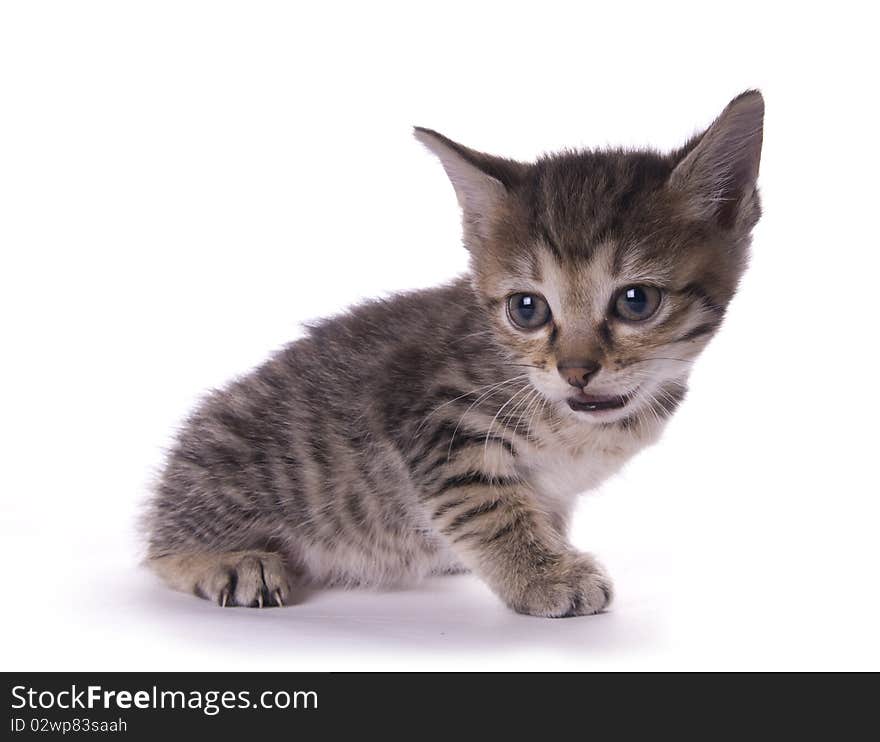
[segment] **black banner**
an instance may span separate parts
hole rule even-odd
[[[161,735],[242,735],[248,738],[269,733],[336,732],[380,734],[404,731],[417,738],[427,732],[462,736],[480,727],[499,733],[543,732],[541,736],[608,731],[631,734],[653,731],[698,731],[712,738],[719,732],[737,732],[750,738],[756,731],[788,735],[806,723],[812,734],[829,733],[838,739],[845,730],[869,732],[860,720],[875,701],[877,685],[873,676],[835,696],[832,677],[749,675],[684,676],[588,674],[331,673],[23,673],[4,673],[8,713],[4,739],[61,737],[102,739],[113,735],[132,740],[156,740]]]

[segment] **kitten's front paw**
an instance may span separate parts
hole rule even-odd
[[[222,607],[240,606],[260,608],[285,605],[289,600],[291,589],[284,563],[279,554],[259,551],[242,551],[236,552],[171,555],[152,560],[152,566],[169,584],[178,589],[193,592],[198,596],[215,602]]]
[[[555,618],[590,615],[602,612],[610,605],[613,599],[612,583],[600,565],[589,555],[578,554],[564,557],[533,581],[529,583],[512,606],[516,611],[530,615]]]
[[[226,583],[219,591],[210,596],[222,606],[266,607],[283,605],[290,591],[283,564],[279,556],[275,554],[262,552],[243,553],[229,565],[226,574]],[[215,578],[214,587],[220,586]]]

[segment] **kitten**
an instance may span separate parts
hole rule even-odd
[[[595,614],[612,602],[611,582],[593,557],[575,550],[565,538],[575,494],[594,488],[642,448],[654,442],[683,397],[692,362],[716,332],[746,264],[751,231],[760,215],[757,179],[762,140],[763,98],[753,90],[734,99],[707,130],[670,155],[647,151],[566,152],[526,164],[474,151],[428,129],[417,128],[414,135],[441,160],[459,200],[472,273],[448,285],[375,301],[319,323],[252,373],[209,396],[190,417],[173,447],[151,503],[149,519],[149,564],[172,586],[228,606],[284,605],[298,583],[384,586],[434,574],[473,570],[515,611],[549,617]]]

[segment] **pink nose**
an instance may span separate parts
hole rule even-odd
[[[601,366],[598,362],[585,360],[578,360],[576,361],[560,361],[557,365],[558,370],[563,379],[573,387],[582,388],[586,386],[591,378],[600,370]]]

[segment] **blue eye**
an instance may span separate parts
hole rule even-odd
[[[618,316],[629,321],[642,321],[647,319],[655,313],[660,303],[661,295],[660,290],[652,286],[640,285],[625,287],[617,296],[615,303],[615,310]]]
[[[512,323],[521,329],[534,329],[544,325],[549,321],[551,314],[549,306],[544,298],[536,294],[519,293],[509,296],[507,304],[508,314]]]

